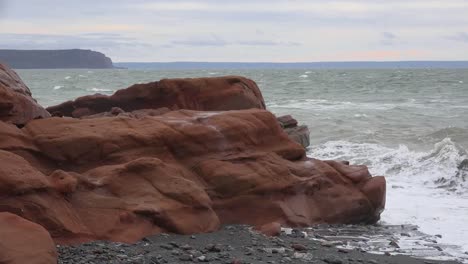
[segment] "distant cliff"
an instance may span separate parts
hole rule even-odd
[[[63,50],[0,50],[0,62],[8,64],[11,68],[20,69],[47,69],[70,68],[91,68],[95,69],[104,68],[113,68],[113,64],[111,59],[107,57],[102,53],[94,51],[77,49]]]

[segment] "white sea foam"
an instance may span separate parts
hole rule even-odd
[[[302,74],[304,75],[301,75],[298,77],[302,78],[306,78],[310,77],[306,74]]]
[[[67,80],[71,79],[71,76],[67,76],[63,79]]]
[[[302,100],[287,100],[279,102],[275,102],[267,103],[267,106],[271,108],[286,108],[308,110],[318,111],[341,110],[388,110],[396,108],[399,104],[385,103],[356,102],[342,101],[332,101],[320,99],[304,99]]]
[[[63,88],[65,86],[57,85],[52,88],[55,90],[59,90]]]
[[[111,92],[114,90],[102,88],[98,88],[92,87],[94,88],[87,89],[87,91],[100,92]]]
[[[309,156],[322,159],[337,159],[348,160],[354,164],[366,164],[373,175],[385,175],[387,179],[387,205],[382,217],[382,222],[394,225],[405,224],[419,224],[421,231],[434,235],[439,234],[443,237],[438,241],[443,244],[444,251],[454,256],[466,257],[463,252],[468,250],[468,228],[465,223],[468,216],[468,196],[466,192],[468,185],[466,181],[468,177],[468,155],[466,151],[451,140],[447,138],[434,145],[432,150],[425,152],[412,151],[404,145],[394,148],[368,143],[356,143],[344,141],[332,141],[310,148]]]
[[[358,118],[366,118],[369,116],[366,114],[355,114],[354,116]]]

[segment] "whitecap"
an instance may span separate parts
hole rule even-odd
[[[64,86],[57,85],[53,87],[54,90],[58,90],[63,88]]]
[[[382,215],[382,219],[385,223],[394,225],[407,224],[416,224],[421,227],[421,231],[432,235],[441,234],[442,238],[438,239],[438,245],[448,254],[459,257],[468,249],[468,231],[466,227],[466,215],[468,215],[468,195],[466,194],[468,173],[468,152],[449,138],[446,138],[434,145],[430,151],[418,151],[412,150],[405,145],[393,147],[370,143],[360,143],[345,141],[330,141],[323,144],[314,146],[308,151],[308,155],[314,158],[347,160],[354,164],[366,164],[373,175],[386,175],[387,186],[401,186],[405,188],[387,188],[387,202],[385,211]]]
[[[305,74],[311,74],[313,72],[311,71],[306,71]]]
[[[298,76],[301,78],[306,78],[310,77],[306,74]]]
[[[94,88],[87,89],[87,91],[100,92],[110,92],[114,91],[110,89],[98,88],[92,87]]]
[[[354,110],[358,111],[367,110],[389,110],[394,109],[398,106],[396,104],[388,103],[357,102],[341,101],[333,101],[318,99],[303,99],[301,100],[294,99],[290,100],[285,100],[280,102],[268,103],[268,107],[281,108],[286,108],[308,110],[320,111],[341,110]]]
[[[83,75],[79,74],[81,75],[78,75],[78,76],[83,78],[87,76]]]
[[[71,76],[67,76],[63,79],[67,80],[71,79]]]
[[[366,118],[369,116],[366,114],[356,114],[353,116],[360,118]]]
[[[461,84],[465,83],[463,81],[459,81],[460,85]]]

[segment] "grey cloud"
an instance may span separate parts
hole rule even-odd
[[[461,42],[465,42],[468,43],[468,33],[466,32],[457,32],[459,33],[449,36],[448,36],[445,38],[452,40]]]
[[[395,39],[396,37],[396,35],[390,32],[384,32],[382,33],[384,38],[389,39]]]
[[[398,37],[394,34],[390,32],[382,32],[382,40],[380,42],[382,45],[389,46],[396,44],[397,38]]]
[[[9,49],[66,49],[75,48],[98,49],[106,50],[111,48],[134,47],[142,47],[147,48],[152,46],[151,44],[140,42],[132,38],[121,36],[117,34],[101,33],[80,34],[75,36],[69,35],[35,34],[23,34],[1,33],[0,38],[2,41],[0,44],[0,48]]]
[[[299,46],[303,44],[296,42],[288,42],[265,40],[255,40],[233,41],[227,41],[217,36],[213,35],[214,36],[203,39],[197,39],[175,40],[170,42],[170,43],[162,46],[167,47],[165,48],[176,46],[216,46],[220,47],[225,46],[285,46]]]
[[[265,35],[265,32],[259,29],[258,29],[255,31],[258,36],[262,36]]]
[[[254,40],[252,41],[246,41],[232,42],[232,45],[252,46],[299,46],[302,44],[298,42],[282,42],[272,41]]]
[[[210,37],[212,38],[200,39],[195,39],[177,40],[171,41],[170,45],[171,44],[173,45],[192,46],[224,46],[228,45],[228,43],[220,38],[216,37]]]

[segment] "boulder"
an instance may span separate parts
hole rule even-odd
[[[24,219],[14,214],[4,212],[0,212],[0,263],[5,264],[22,264],[26,263],[31,264],[52,264],[57,263],[57,254],[54,242],[48,232],[42,226]]]
[[[259,232],[266,236],[270,236],[271,237],[276,236],[280,236],[281,232],[281,224],[277,222],[272,222],[258,227],[258,225],[256,228]]]
[[[46,228],[57,243],[67,244],[99,239],[132,242],[149,235],[164,232],[187,234],[216,231],[221,224],[248,224],[259,227],[273,222],[283,226],[306,226],[318,223],[376,223],[384,205],[385,181],[384,177],[372,177],[365,168],[307,158],[303,147],[289,138],[272,113],[261,109],[213,112],[181,110],[155,115],[141,113],[137,117],[115,110],[112,116],[81,119],[55,117],[31,121],[22,129],[0,122],[0,189],[5,192],[0,202],[0,210],[14,213]]]
[[[0,63],[0,121],[11,123],[22,126],[31,120],[39,118],[45,118],[51,115],[33,99],[29,89],[22,81],[16,73],[5,65]]]
[[[105,112],[110,112],[113,107],[117,107],[126,112],[143,109],[156,109],[165,107],[172,110],[183,109],[206,111],[216,111],[248,109],[252,108],[265,109],[265,104],[261,93],[255,82],[247,78],[236,76],[228,76],[224,77],[204,78],[168,79],[164,79],[157,82],[153,82],[144,84],[136,84],[125,89],[120,90],[110,96],[98,94],[81,97],[73,101],[69,101],[56,106],[52,106],[46,109],[53,114],[78,118]]]
[[[301,145],[305,148],[307,148],[310,144],[310,132],[307,126],[306,125],[302,125],[298,126],[298,121],[295,119],[290,115],[287,115],[283,116],[277,117],[277,119],[280,124],[288,135],[290,139],[300,144]]]

